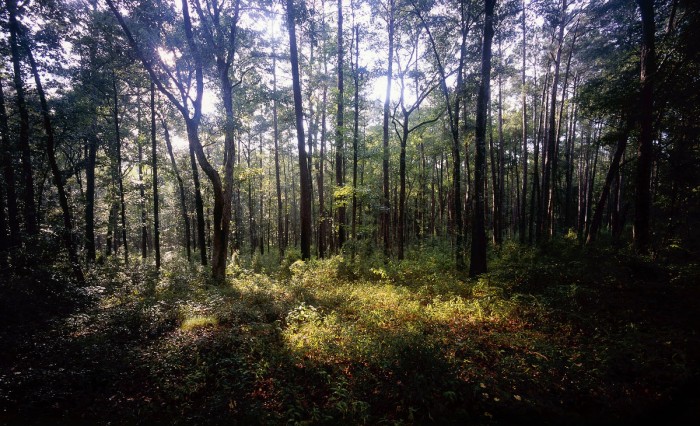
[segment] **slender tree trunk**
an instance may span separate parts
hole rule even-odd
[[[522,112],[522,167],[523,179],[522,184],[521,207],[519,235],[520,244],[524,244],[526,240],[527,212],[528,162],[528,144],[527,111],[527,98],[526,75],[526,2],[523,0],[522,3],[523,10],[521,18],[521,27],[523,35],[522,46],[521,94]]]
[[[305,144],[303,121],[303,110],[301,92],[296,36],[294,3],[293,0],[287,0],[287,22],[289,35],[291,68],[292,72],[293,93],[295,110],[295,118],[298,148],[300,175],[300,195],[301,247],[302,259],[306,260],[310,259],[311,228],[311,178],[309,174]]]
[[[481,81],[477,99],[476,138],[475,173],[475,203],[472,236],[470,270],[470,276],[474,277],[487,272],[486,245],[486,239],[484,213],[484,188],[486,157],[485,148],[485,138],[487,119],[487,108],[490,96],[491,56],[491,47],[493,35],[493,13],[496,0],[485,0],[484,38],[483,39],[481,69]]]
[[[337,83],[338,95],[336,129],[336,162],[335,166],[336,174],[336,185],[339,189],[343,188],[345,184],[344,179],[343,161],[344,157],[344,70],[343,25],[342,0],[338,0],[337,5],[337,55],[338,59],[337,70]],[[346,238],[346,225],[345,212],[346,214],[345,200],[340,200],[340,202],[336,210],[337,214],[338,229],[337,242],[337,249],[341,251]]]
[[[151,122],[152,164],[153,198],[154,208],[153,212],[154,218],[154,238],[155,260],[156,269],[159,270],[161,262],[160,249],[160,234],[159,211],[158,175],[157,154],[156,123],[155,100],[155,85],[151,81],[150,94]]]
[[[201,190],[201,185],[199,175],[199,170],[196,162],[194,150],[192,144],[189,144],[189,151],[190,165],[192,172],[194,186],[195,198],[196,224],[197,227],[196,238],[200,253],[200,263],[203,265],[207,265],[208,261],[205,234],[205,224],[203,200]]]
[[[461,19],[460,23],[461,39],[459,64],[457,71],[457,88],[453,107],[451,103],[447,86],[447,75],[441,61],[435,41],[427,24],[418,11],[418,16],[427,33],[430,44],[435,57],[440,77],[440,87],[444,97],[448,115],[450,132],[452,137],[453,177],[453,195],[452,200],[453,212],[453,233],[455,240],[455,256],[456,266],[459,270],[464,268],[463,228],[462,213],[461,182],[461,167],[460,148],[459,125],[460,103],[462,97],[463,83],[462,71],[465,63],[465,47],[467,32],[466,10],[463,2],[460,9]]]
[[[497,213],[494,219],[497,224],[495,227],[495,236],[494,240],[496,245],[499,246],[503,243],[503,237],[504,221],[505,217],[504,213],[505,183],[505,161],[504,154],[505,146],[503,130],[503,102],[502,98],[503,84],[502,72],[499,70],[498,81],[499,90],[498,101],[498,155],[497,159],[498,167],[498,184],[494,188],[497,194],[496,200],[497,206],[493,211]],[[499,39],[498,52],[500,60],[503,60],[501,41]]]
[[[352,239],[357,241],[356,221],[357,223],[357,195],[356,197],[357,187],[358,159],[359,127],[359,43],[360,39],[359,34],[359,28],[356,24],[354,28],[355,40],[355,63],[353,76],[354,88],[354,114],[353,137],[353,175],[352,218],[352,226],[351,224]]]
[[[382,167],[383,183],[382,222],[381,220],[384,246],[384,253],[385,259],[388,259],[390,252],[390,199],[389,176],[389,121],[390,111],[391,89],[393,74],[394,36],[394,26],[395,0],[389,0],[388,5],[389,9],[388,32],[388,54],[387,77],[387,85],[383,113],[383,156]]]
[[[550,237],[548,230],[551,229],[549,225],[553,219],[550,213],[550,201],[553,195],[554,179],[553,172],[558,142],[556,139],[556,115],[557,91],[559,80],[559,75],[563,42],[567,4],[567,0],[562,0],[559,18],[559,28],[557,40],[557,48],[554,63],[554,67],[549,116],[548,132],[546,140],[546,147],[544,159],[544,164],[542,188],[542,204],[539,215],[541,217],[539,226],[538,235],[546,240]]]
[[[124,255],[125,263],[128,267],[129,262],[126,221],[126,213],[124,189],[123,185],[122,166],[121,143],[119,113],[118,94],[116,77],[113,72],[112,80],[113,86],[113,95],[114,107],[113,116],[115,128],[115,136],[117,168],[116,172],[117,176],[120,202],[121,222],[121,229],[122,243],[124,250]]]
[[[185,241],[186,250],[188,262],[191,260],[190,235],[190,229],[187,211],[185,192],[183,180],[179,172],[173,153],[172,144],[171,145],[169,130],[164,119],[162,125],[164,132],[165,141],[172,166],[178,185],[180,199],[180,203],[182,219],[184,223]]]
[[[19,129],[18,142],[22,169],[23,191],[22,196],[25,227],[27,234],[36,235],[38,231],[37,211],[35,197],[34,182],[32,171],[31,151],[29,137],[29,115],[26,102],[24,83],[22,78],[21,63],[22,57],[20,44],[21,30],[17,15],[17,0],[5,0],[8,13],[8,25],[10,32],[9,40],[14,73],[15,96],[19,115]]]
[[[283,210],[281,186],[280,175],[279,150],[279,130],[278,123],[277,100],[278,93],[277,92],[276,54],[273,48],[273,66],[272,70],[273,78],[273,100],[272,104],[273,120],[274,157],[275,175],[275,182],[277,201],[277,221],[278,235],[277,233],[279,255],[281,259],[284,255],[285,248],[283,218]],[[319,188],[319,191],[323,190]]]
[[[589,229],[586,244],[590,244],[594,242],[597,236],[598,231],[602,223],[603,211],[607,200],[609,196],[612,183],[619,171],[620,162],[626,148],[627,142],[633,121],[629,120],[624,126],[620,133],[616,148],[599,198],[596,207]]]
[[[406,207],[406,146],[409,134],[409,117],[404,108],[404,113],[402,125],[402,132],[400,142],[400,156],[399,163],[400,177],[399,208],[397,232],[398,234],[398,249],[397,254],[398,260],[404,260],[404,254],[405,239]]]
[[[574,104],[570,129],[569,134],[567,137],[567,144],[565,157],[566,167],[566,182],[564,207],[565,211],[565,218],[564,222],[567,227],[571,227],[571,202],[572,198],[573,176],[574,146],[576,138],[576,133],[578,114],[578,108],[576,104]],[[579,77],[575,76],[574,81],[573,98],[576,98]]]
[[[136,142],[138,149],[138,167],[139,189],[139,203],[141,214],[140,220],[141,236],[141,256],[144,261],[147,257],[147,241],[148,237],[146,209],[145,192],[143,169],[143,148],[140,136],[141,130],[141,108],[140,91],[137,90],[137,130],[138,134]]]
[[[59,202],[62,212],[64,229],[62,233],[64,242],[72,269],[74,275],[79,284],[84,284],[84,278],[73,239],[73,228],[71,214],[66,192],[64,188],[61,171],[58,166],[55,151],[55,144],[54,133],[51,121],[50,112],[36,62],[31,51],[27,45],[27,55],[35,82],[37,92],[39,96],[44,128],[46,133],[46,151],[55,186],[56,186],[59,198]]]
[[[4,91],[2,85],[2,81],[0,78],[0,140],[2,152],[2,162],[5,194],[6,198],[7,214],[7,219],[9,230],[9,241],[7,241],[7,248],[10,249],[19,245],[21,236],[19,215],[17,203],[16,186],[16,182],[13,163],[12,148],[8,131],[9,127],[5,104]]]
[[[640,82],[640,97],[639,118],[641,126],[637,156],[637,162],[634,231],[634,245],[636,250],[641,253],[648,253],[651,239],[650,233],[651,187],[651,172],[653,160],[653,147],[654,91],[653,87],[656,70],[655,45],[654,35],[655,31],[655,13],[653,0],[637,0],[642,19],[642,42],[640,60],[641,65]]]

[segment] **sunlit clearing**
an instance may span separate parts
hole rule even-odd
[[[184,320],[180,327],[181,331],[190,331],[194,329],[218,325],[218,319],[211,316],[194,316]]]

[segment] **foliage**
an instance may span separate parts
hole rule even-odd
[[[565,238],[542,250],[507,243],[492,259],[492,271],[476,280],[464,280],[440,247],[428,248],[422,256],[413,251],[404,262],[375,262],[351,267],[341,255],[326,260],[296,261],[298,253],[288,252],[287,266],[276,275],[265,275],[241,268],[223,285],[211,285],[205,274],[176,258],[168,261],[159,275],[148,266],[108,263],[91,270],[89,291],[94,302],[54,312],[51,323],[2,333],[4,352],[0,385],[6,422],[40,421],[105,423],[166,422],[176,424],[233,422],[250,423],[414,423],[435,422],[509,423],[525,417],[557,423],[599,423],[651,417],[682,421],[688,408],[675,390],[698,374],[697,337],[688,332],[698,325],[691,306],[697,295],[698,265],[658,264],[623,250],[615,251],[604,246],[585,249]],[[29,347],[42,347],[42,352],[26,352]]]

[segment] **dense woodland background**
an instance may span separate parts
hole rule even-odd
[[[0,357],[0,422],[128,423],[441,422],[508,423],[533,415],[546,423],[630,422],[645,418],[683,422],[696,416],[699,350],[697,311],[700,239],[700,7],[693,0],[265,0],[3,0],[0,10],[0,133],[2,173],[0,189],[0,344],[7,349]]]

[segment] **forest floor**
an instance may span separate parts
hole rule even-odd
[[[78,289],[66,284],[55,271],[16,272],[5,280],[0,308],[0,424],[9,424],[413,424],[647,424],[693,424],[700,416],[700,264],[647,259],[605,248],[585,250],[563,239],[544,250],[508,245],[491,255],[491,272],[475,281],[454,270],[448,250],[427,246],[404,262],[354,261],[340,257],[303,263],[290,256],[279,263],[275,256],[253,258],[231,267],[228,282],[216,286],[206,278],[207,272],[176,259],[168,260],[159,277],[150,266],[101,265],[89,272],[89,287]]]

